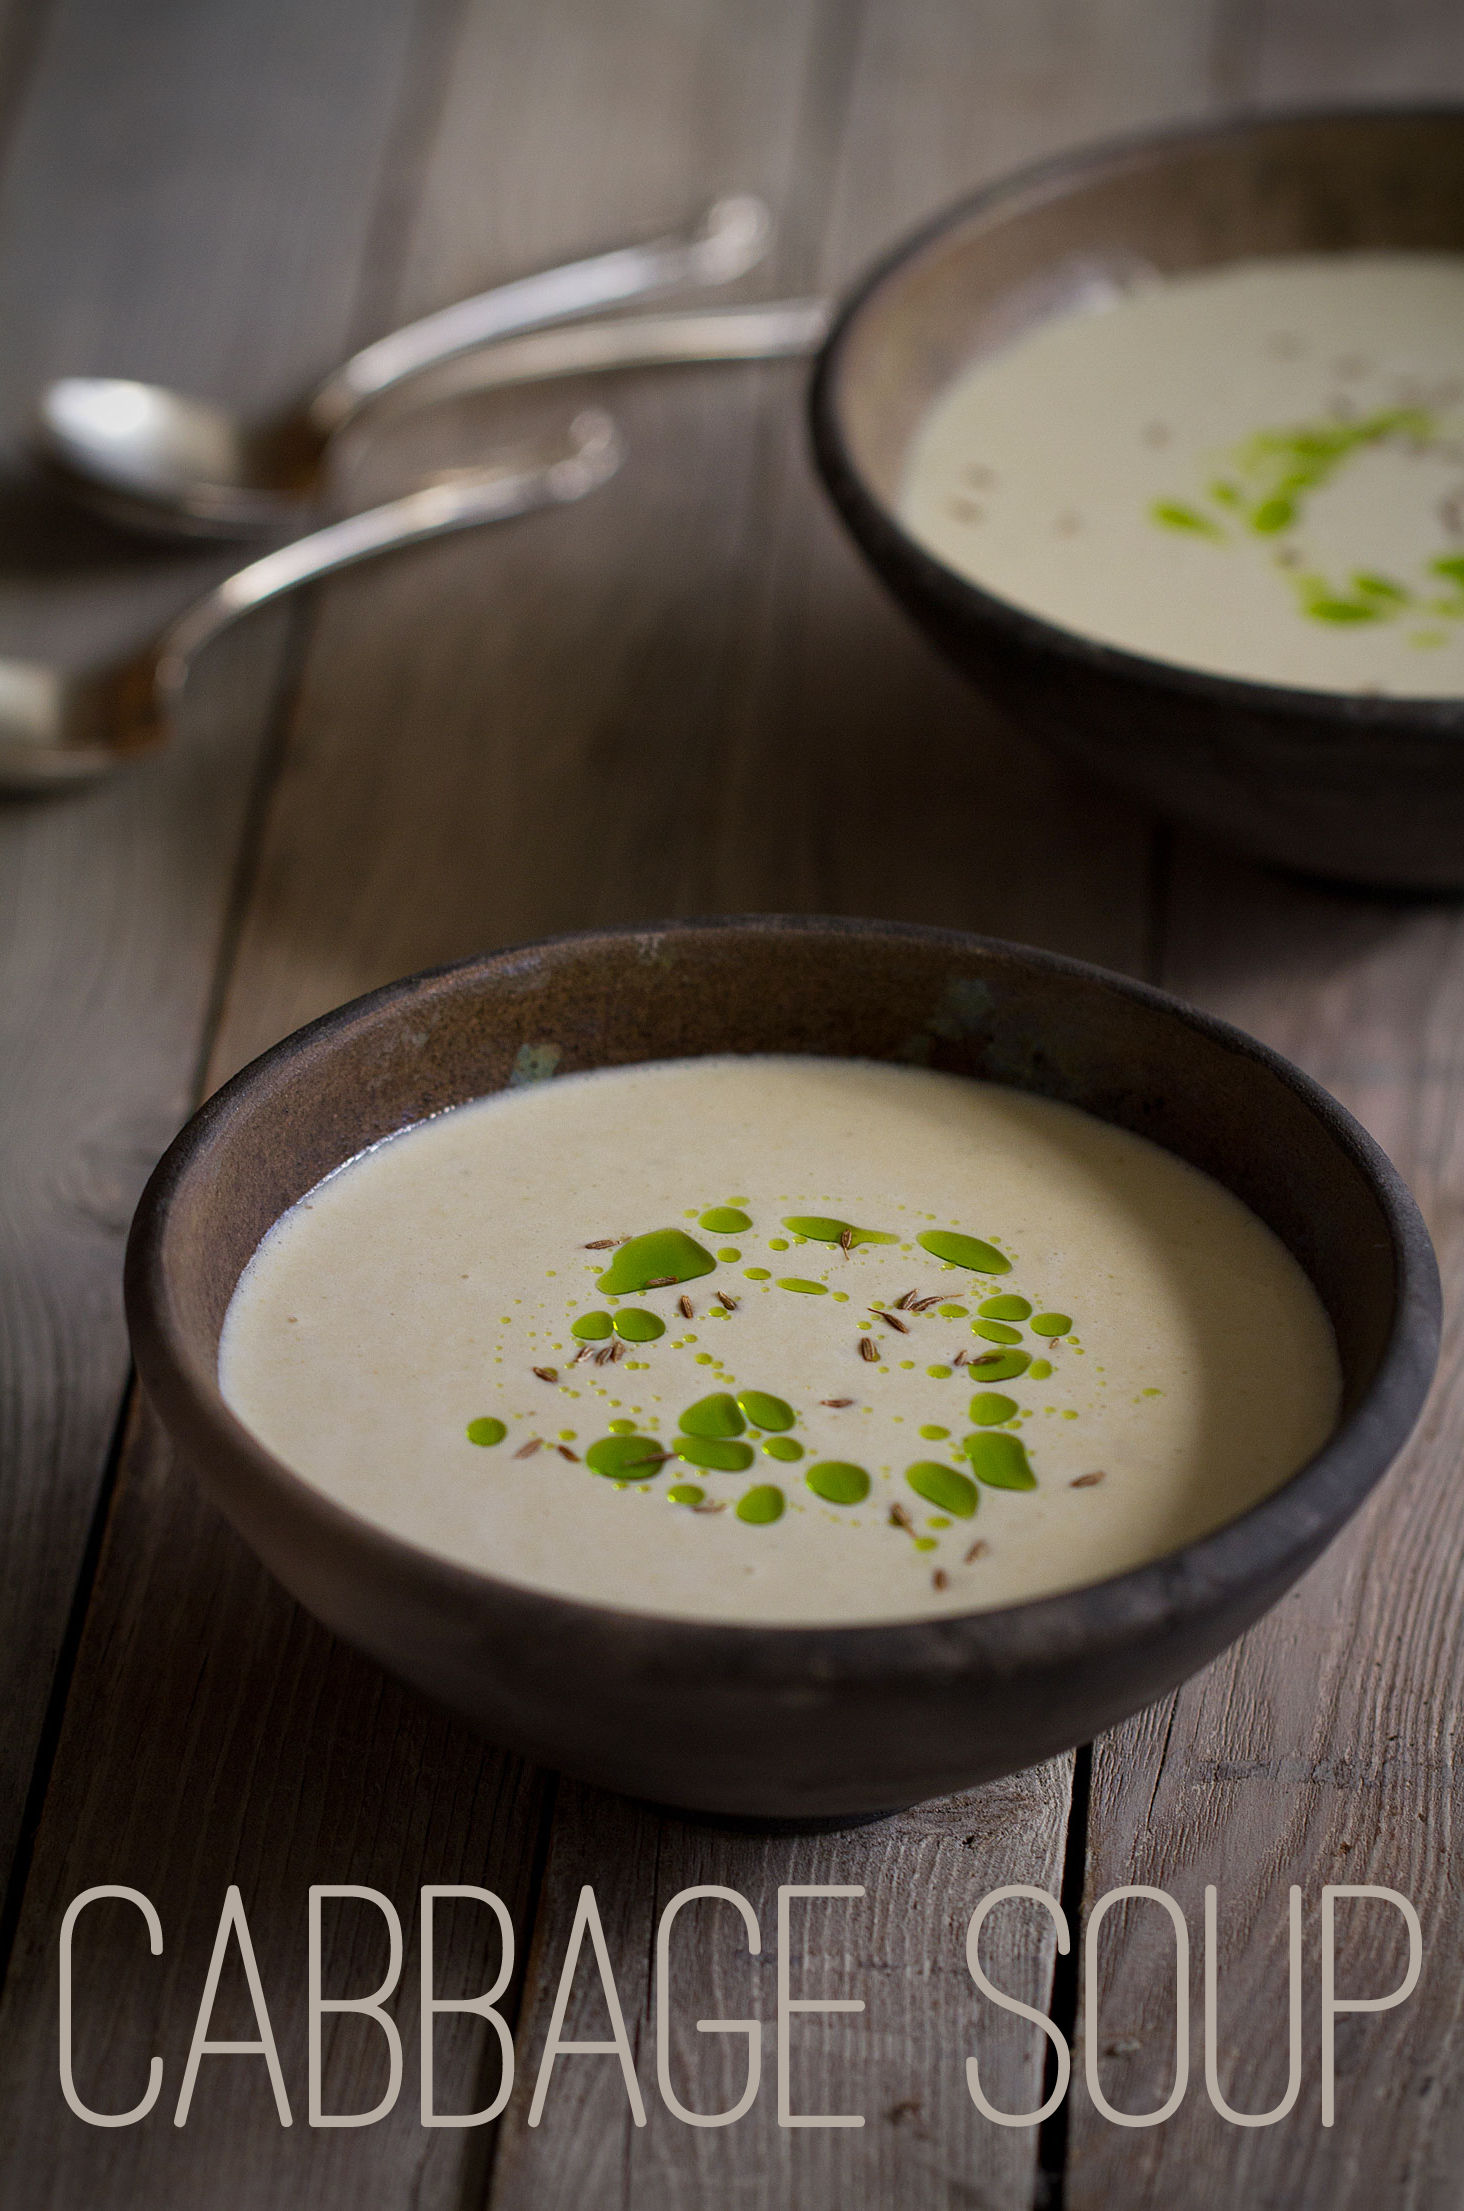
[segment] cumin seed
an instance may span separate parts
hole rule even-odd
[[[537,1377],[548,1383],[556,1383],[558,1379],[558,1368],[535,1366],[532,1370]]]
[[[965,1556],[964,1563],[972,1563],[986,1555],[989,1547],[985,1541],[979,1539],[971,1545]]]
[[[904,1309],[911,1306],[914,1296],[913,1290],[908,1290],[903,1293],[893,1302],[896,1309]]]
[[[719,1303],[730,1313],[738,1310],[739,1300],[725,1292],[719,1290],[715,1294]]]
[[[674,1286],[678,1278],[673,1275],[647,1279],[644,1286],[646,1290],[669,1286]]]
[[[694,1308],[689,1296],[684,1294],[678,1299],[678,1309],[687,1320],[694,1318]]]
[[[1069,1484],[1072,1488],[1085,1488],[1098,1485],[1105,1479],[1105,1470],[1097,1470],[1076,1478]]]
[[[853,1233],[851,1228],[847,1227],[842,1230],[839,1240],[840,1246],[846,1258],[850,1255],[852,1249]]]
[[[944,1591],[948,1586],[948,1577],[944,1569],[937,1569],[933,1572],[932,1579],[933,1588],[938,1591]]]
[[[543,1439],[534,1436],[513,1454],[516,1459],[523,1460],[532,1456],[541,1448]]]
[[[880,1355],[877,1347],[871,1336],[864,1335],[859,1338],[859,1355],[864,1361],[877,1362]]]
[[[580,1463],[579,1455],[565,1445],[561,1444],[557,1446],[559,1455],[564,1459],[572,1463]]]
[[[908,1324],[902,1320],[891,1310],[870,1309],[875,1312],[877,1318],[881,1320],[901,1334],[909,1334]]]
[[[716,1502],[703,1502],[691,1508],[694,1513],[701,1514],[708,1514],[719,1513],[725,1509],[725,1500]]]
[[[831,1399],[820,1401],[823,1406],[835,1409],[845,1409],[855,1401],[850,1398],[840,1397]]]
[[[913,1532],[913,1524],[907,1511],[902,1504],[897,1502],[891,1505],[889,1511],[889,1523],[901,1528],[908,1532]]]

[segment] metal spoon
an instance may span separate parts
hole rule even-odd
[[[99,670],[74,676],[44,664],[0,659],[0,789],[35,791],[82,783],[169,741],[173,715],[197,656],[214,637],[253,607],[355,562],[436,536],[580,499],[613,476],[624,454],[614,423],[598,411],[587,411],[553,444],[481,469],[457,471],[405,496],[333,524],[258,559],[208,592],[134,656]]]
[[[682,285],[714,285],[731,281],[761,260],[771,235],[770,215],[759,198],[741,195],[717,200],[695,232],[619,249],[521,278],[428,316],[356,353],[292,413],[255,431],[225,409],[151,384],[116,379],[66,378],[43,390],[32,435],[37,452],[63,487],[111,519],[159,535],[217,537],[269,534],[301,523],[318,488],[330,440],[363,406],[431,366],[514,333],[585,316],[607,306]]]

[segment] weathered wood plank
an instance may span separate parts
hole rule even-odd
[[[1223,1659],[1166,1703],[1095,1746],[1087,1901],[1131,1881],[1163,1887],[1185,1907],[1195,1946],[1190,2094],[1172,2121],[1149,2132],[1118,2131],[1095,2116],[1079,2079],[1074,2090],[1067,2211],[1093,2211],[1112,2199],[1228,2211],[1234,2205],[1427,2207],[1453,2198],[1464,2140],[1457,2089],[1464,2063],[1453,1924],[1464,1871],[1450,1823],[1451,1727],[1464,1661],[1457,1569],[1464,1529],[1457,1474],[1464,1409],[1458,1329],[1460,1159],[1457,1152],[1464,939],[1453,907],[1400,907],[1287,883],[1179,839],[1162,980],[1287,1052],[1359,1114],[1412,1182],[1438,1244],[1445,1285],[1446,1338],[1438,1385],[1414,1442],[1375,1499],[1294,1593]],[[1221,28],[1222,89],[1247,100],[1457,96],[1464,83],[1464,43],[1457,9],[1420,1],[1383,12],[1315,5],[1232,6]],[[1319,1903],[1325,1883],[1369,1882],[1395,1888],[1416,1903],[1424,1928],[1424,1980],[1402,2010],[1339,2022],[1337,2123],[1320,2128]],[[1104,2093],[1120,2108],[1140,2112],[1163,2103],[1172,2077],[1172,1935],[1158,1910],[1144,1906],[1109,1923],[1100,1986]],[[1291,1881],[1302,1886],[1305,1910],[1305,2064],[1298,2106],[1271,2129],[1227,2126],[1205,2098],[1201,2037],[1203,1887],[1215,1884],[1220,1908],[1220,2087],[1236,2110],[1268,2111],[1286,2089],[1286,1898]],[[1386,1993],[1407,1962],[1397,1913],[1368,1904],[1338,1907],[1339,1993]]]
[[[143,1175],[186,1109],[249,800],[280,663],[276,620],[223,648],[201,672],[178,752],[74,801],[0,806],[5,1095],[0,1124],[0,1394],[6,1426],[0,1478],[0,1633],[8,1724],[0,1748],[0,1877],[9,1868],[54,1666],[126,1376],[119,1288],[121,1238]],[[0,309],[8,337],[0,381],[0,435],[12,451],[39,382],[60,372],[102,369],[147,374],[256,403],[289,390],[346,347],[384,146],[391,136],[417,9],[382,0],[349,9],[234,0],[188,10],[63,0],[49,20],[13,137],[0,210]],[[142,553],[8,477],[0,487],[0,650],[79,663],[137,638],[235,557]]]

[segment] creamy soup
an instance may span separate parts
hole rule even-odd
[[[1321,1445],[1336,1418],[1340,1377],[1331,1329],[1311,1285],[1279,1240],[1227,1190],[1156,1146],[1068,1107],[991,1084],[879,1063],[783,1056],[688,1059],[542,1081],[442,1114],[372,1149],[320,1184],[271,1230],[240,1281],[222,1333],[220,1381],[231,1408],[281,1459],[344,1505],[413,1542],[525,1585],[622,1608],[729,1621],[853,1623],[967,1611],[1087,1583],[1175,1549],[1263,1499]]]
[[[899,507],[908,528],[942,561],[990,591],[1085,636],[1206,671],[1327,691],[1459,696],[1464,684],[1464,255],[1356,254],[1246,262],[1194,277],[1147,284],[1099,309],[1056,320],[970,368],[936,401],[914,441]]]

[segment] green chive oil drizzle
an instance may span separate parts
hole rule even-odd
[[[849,1245],[898,1243],[898,1237],[891,1233],[861,1227],[832,1217],[802,1215],[783,1218],[781,1225],[794,1234],[812,1240],[841,1246],[847,1237]]]
[[[709,1209],[700,1215],[699,1225],[713,1235],[727,1236],[743,1232],[752,1226],[752,1220],[747,1213],[734,1206],[723,1206]]]
[[[826,1502],[845,1506],[860,1503],[868,1495],[871,1484],[869,1475],[863,1468],[848,1462],[822,1461],[809,1468],[804,1477],[809,1489]]]
[[[1020,1322],[1028,1319],[1032,1311],[1031,1303],[1019,1295],[1007,1293],[985,1299],[978,1308],[979,1315],[988,1320],[1006,1322]]]
[[[1030,1353],[1017,1349],[983,1352],[969,1362],[968,1371],[973,1379],[983,1382],[994,1382],[1014,1379],[1024,1374],[1031,1363]]]
[[[1040,1357],[1033,1360],[1028,1371],[1029,1378],[1035,1381],[1044,1380],[1050,1377],[1053,1372],[1052,1362]]]
[[[972,1332],[984,1339],[1000,1344],[1015,1344],[1021,1341],[1020,1330],[1000,1320],[977,1320],[972,1323]]]
[[[756,1390],[745,1390],[738,1393],[736,1403],[748,1422],[757,1427],[772,1432],[781,1432],[792,1428],[796,1417],[791,1406],[781,1398]]]
[[[976,1425],[985,1427],[1003,1423],[1013,1418],[1019,1410],[1016,1401],[1003,1393],[992,1391],[977,1392],[969,1403],[969,1417]]]
[[[666,1491],[667,1501],[677,1505],[694,1506],[703,1502],[706,1493],[699,1485],[692,1483],[675,1483]]]
[[[508,1433],[505,1423],[491,1415],[473,1419],[466,1427],[466,1436],[470,1443],[483,1447],[489,1447],[500,1443]]]
[[[1025,1447],[1019,1438],[1006,1432],[988,1429],[964,1438],[962,1447],[977,1480],[991,1487],[1013,1490],[1030,1490],[1036,1487],[1036,1479],[1028,1462]]]
[[[807,1295],[820,1295],[827,1294],[827,1285],[812,1279],[791,1277],[778,1279],[777,1286],[784,1290]]]
[[[608,1270],[596,1279],[596,1288],[606,1296],[634,1295],[645,1291],[651,1286],[672,1286],[704,1276],[715,1270],[716,1260],[700,1243],[679,1228],[666,1228],[633,1238],[616,1250]]]
[[[679,1426],[683,1433],[690,1436],[723,1439],[739,1437],[745,1432],[746,1422],[735,1398],[728,1393],[715,1393],[698,1400],[680,1415]]]
[[[1010,1271],[1011,1261],[993,1246],[981,1239],[953,1231],[933,1230],[920,1233],[916,1240],[923,1249],[946,1262],[973,1271],[991,1274],[1002,1274]]]
[[[615,1313],[613,1325],[615,1334],[625,1342],[640,1343],[654,1341],[665,1333],[665,1323],[654,1313],[642,1308],[627,1308]]]
[[[762,1447],[765,1454],[773,1459],[789,1463],[796,1462],[804,1456],[804,1446],[790,1436],[774,1435],[765,1440]]]
[[[754,1485],[742,1495],[735,1509],[737,1518],[745,1523],[756,1525],[766,1525],[777,1521],[783,1514],[785,1502],[783,1492],[774,1485]]]
[[[631,1434],[612,1434],[591,1445],[585,1453],[585,1463],[592,1472],[621,1482],[648,1480],[658,1473],[666,1455],[661,1444],[653,1437]]]
[[[751,1445],[744,1442],[724,1439],[719,1437],[682,1434],[673,1439],[674,1452],[681,1460],[704,1470],[731,1473],[745,1472],[754,1462],[755,1453]]]
[[[975,1482],[959,1471],[940,1462],[920,1460],[906,1470],[906,1481],[910,1488],[925,1501],[954,1516],[968,1519],[976,1512],[979,1494]]]
[[[603,1311],[596,1311],[582,1315],[571,1324],[571,1334],[581,1342],[598,1342],[610,1337],[613,1325],[610,1314]]]
[[[1030,1323],[1033,1333],[1046,1338],[1055,1338],[1065,1335],[1071,1330],[1073,1323],[1070,1316],[1054,1312],[1045,1312],[1034,1315]]]

